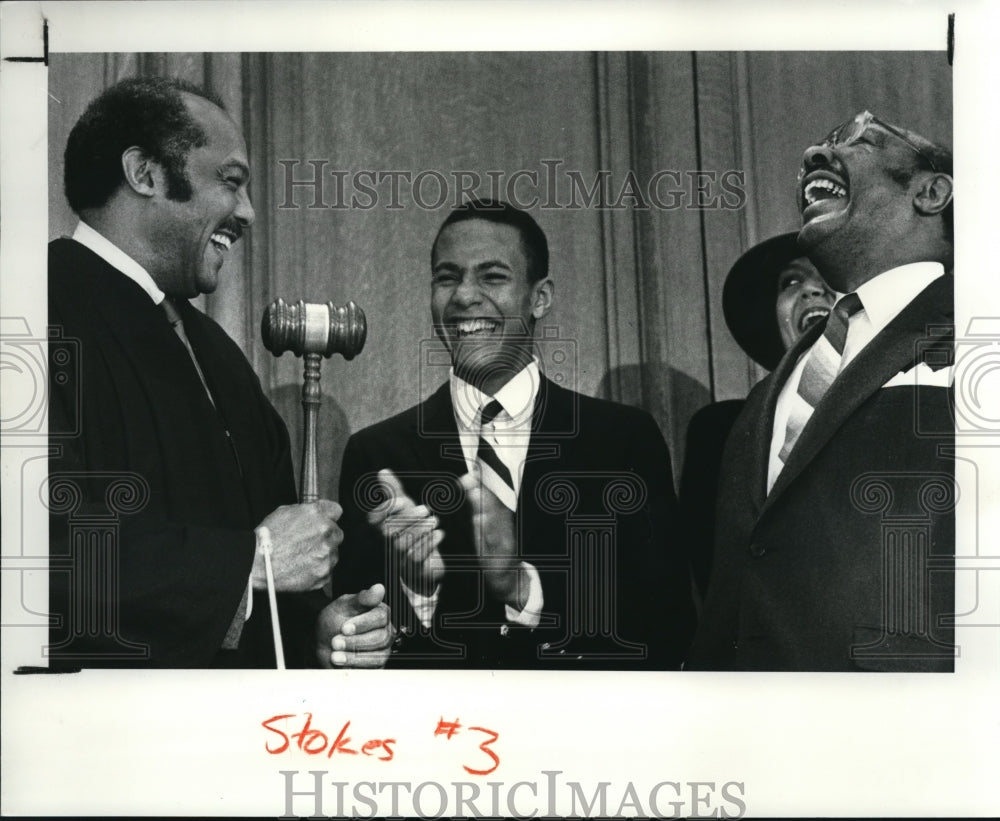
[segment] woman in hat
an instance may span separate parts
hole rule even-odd
[[[836,298],[808,259],[801,255],[796,243],[797,231],[771,238],[751,248],[740,257],[728,273],[723,292],[723,313],[732,336],[748,356],[768,371],[773,370],[784,354],[812,324],[826,319]],[[723,449],[727,436],[744,404],[744,400],[724,400],[704,407],[693,416],[688,427],[679,498],[694,579],[700,593],[704,594],[710,573],[714,532],[714,510]]]

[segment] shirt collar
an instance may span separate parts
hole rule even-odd
[[[944,274],[943,264],[936,262],[917,262],[893,268],[880,274],[858,287],[856,292],[868,317],[877,333],[887,325],[922,291],[932,282]]]
[[[480,409],[492,399],[496,399],[510,417],[514,426],[530,423],[539,389],[541,377],[537,357],[511,378],[492,398],[474,386],[457,376],[452,368],[450,375],[450,388],[453,408],[460,428],[468,430],[478,430]]]
[[[92,227],[81,221],[77,226],[73,234],[72,239],[88,248],[141,287],[157,305],[161,304],[165,297],[164,291],[160,290],[151,276],[141,265]]]

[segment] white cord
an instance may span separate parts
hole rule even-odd
[[[258,531],[260,538],[260,547],[264,560],[268,595],[271,617],[273,637],[277,669],[285,670],[285,663],[277,604],[273,570],[271,561],[272,549],[270,533],[268,527],[260,527]]]

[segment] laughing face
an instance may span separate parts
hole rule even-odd
[[[480,219],[469,219],[448,225],[440,234],[433,250],[431,309],[436,332],[449,351],[456,374],[491,396],[531,360],[533,325],[551,308],[552,284],[548,278],[529,283],[527,259],[519,231],[513,226]]]
[[[825,319],[829,314],[834,302],[834,296],[809,260],[803,257],[791,261],[779,274],[777,280],[776,317],[783,344],[786,350],[792,346],[810,326]]]
[[[859,283],[849,280],[853,269],[863,278],[878,272],[867,270],[879,262],[872,258],[898,238],[905,238],[907,221],[912,218],[914,190],[910,180],[914,166],[914,150],[898,136],[873,122],[849,144],[837,144],[837,132],[805,151],[799,179],[799,201],[802,223],[798,239],[799,245],[814,261],[820,262],[831,286],[841,292],[852,291]]]
[[[195,95],[184,93],[183,98],[192,118],[201,126],[208,138],[206,145],[192,148],[187,155],[185,172],[191,187],[191,196],[183,201],[169,198],[165,179],[157,207],[154,243],[160,270],[150,272],[161,289],[170,296],[187,298],[217,290],[219,271],[231,248],[254,219],[254,212],[248,195],[249,169],[245,144],[237,126],[222,109]]]

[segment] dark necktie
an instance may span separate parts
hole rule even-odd
[[[214,402],[206,380],[184,329],[183,320],[177,307],[171,298],[167,297],[162,301],[162,306],[169,322],[186,349],[209,399],[214,405]]]
[[[862,303],[856,293],[849,293],[838,300],[828,318],[824,333],[812,347],[802,371],[797,392],[805,404],[793,402],[789,414],[783,446],[779,454],[780,461],[786,462],[805,425],[811,416],[813,411],[840,371],[850,317],[863,308]]]
[[[480,429],[477,456],[483,483],[491,491],[512,511],[516,510],[516,494],[513,480],[510,471],[500,458],[488,440],[490,434],[489,427],[503,409],[499,401],[493,399],[482,408],[480,415]]]
[[[162,301],[162,306],[169,322],[186,348],[201,382],[210,401],[215,405],[203,373],[184,329],[183,321],[178,308],[168,296]],[[249,583],[248,583],[234,617],[222,642],[222,649],[235,649],[238,645],[245,624],[249,594]]]

